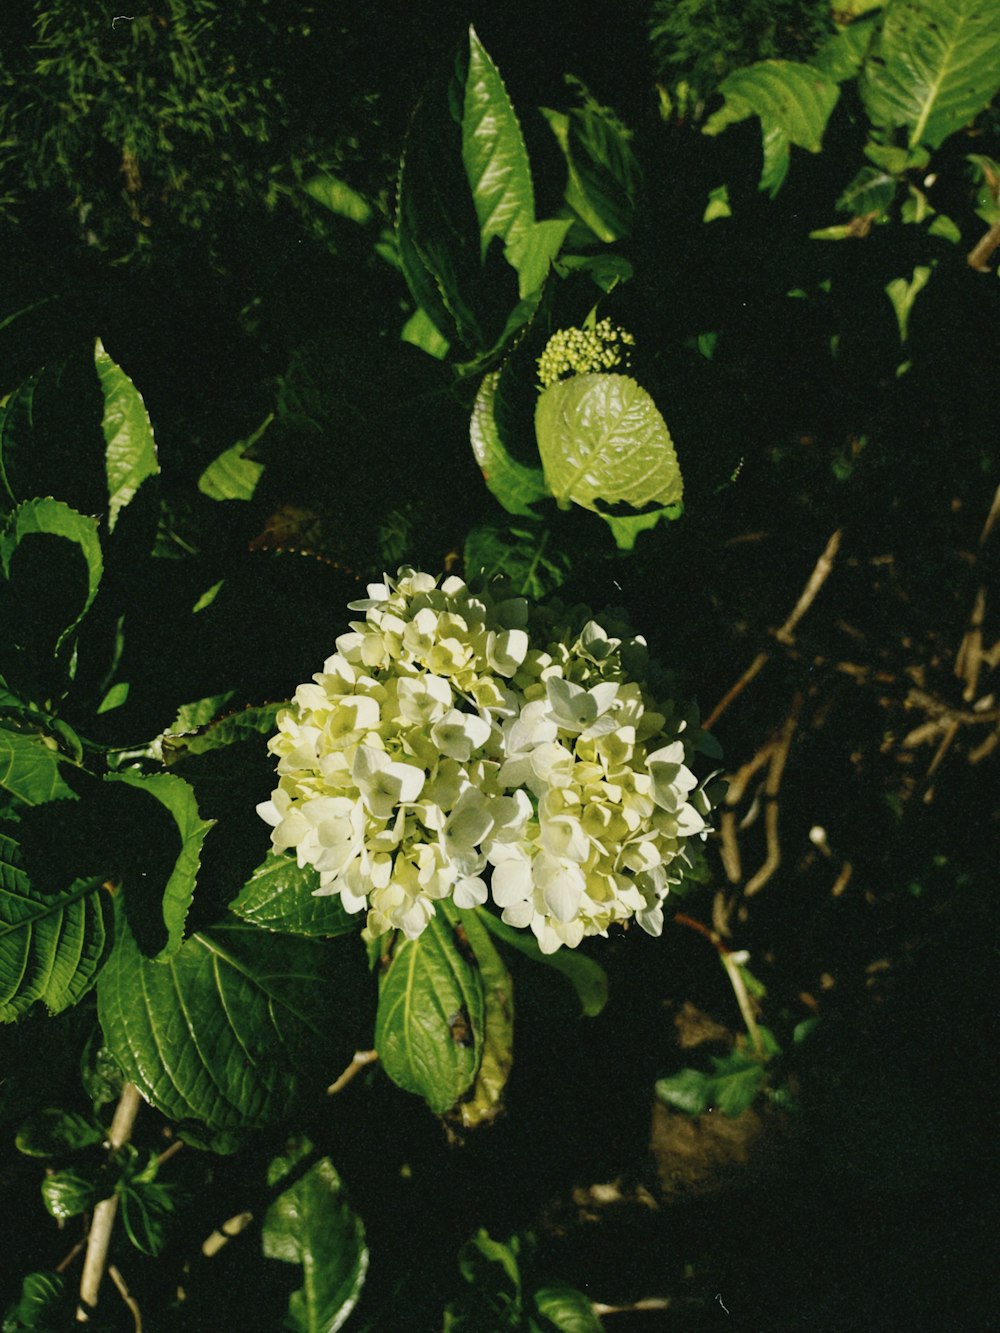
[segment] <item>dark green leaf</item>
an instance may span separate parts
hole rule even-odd
[[[884,128],[905,127],[910,147],[923,144],[936,149],[948,136],[966,125],[988,105],[1000,85],[1000,3],[996,0],[898,0],[886,9],[883,25],[860,74],[859,87],[867,112],[875,124]]]
[[[226,715],[200,728],[193,733],[176,734],[172,732],[163,738],[164,763],[172,764],[190,756],[206,754],[234,745],[268,736],[275,730],[276,713],[287,704],[266,704]],[[190,725],[195,714],[190,714],[182,721],[182,725]]]
[[[534,1299],[539,1313],[551,1324],[564,1333],[601,1333],[602,1325],[593,1310],[590,1301],[583,1292],[564,1284],[548,1284],[534,1291]]]
[[[58,1108],[44,1108],[33,1115],[18,1131],[15,1142],[19,1151],[29,1156],[40,1157],[60,1156],[102,1142],[105,1132],[84,1116]]]
[[[631,234],[634,208],[639,179],[639,168],[630,144],[630,134],[609,109],[600,106],[580,84],[583,105],[566,113],[541,108],[568,165],[564,198],[573,215],[602,242],[611,243]]]
[[[345,911],[339,895],[313,896],[320,883],[318,873],[311,867],[300,867],[293,854],[271,852],[256,870],[230,907],[235,914],[261,928],[291,934],[319,937],[330,937],[357,931],[361,920]]]
[[[20,867],[16,842],[0,833],[0,1022],[21,1017],[35,1002],[43,1001],[54,1014],[76,1003],[94,983],[111,942],[109,923],[104,919],[108,896],[100,891],[100,880],[78,880],[60,893],[37,892]]]
[[[475,1080],[482,1056],[485,1000],[483,980],[478,967],[463,956],[452,928],[439,912],[415,941],[397,936],[389,964],[380,978],[375,1043],[384,1072],[400,1087],[423,1096],[433,1112],[440,1115],[454,1106]]]
[[[501,438],[496,416],[496,398],[501,372],[491,372],[484,377],[477,393],[470,423],[470,435],[474,457],[492,494],[509,513],[533,518],[532,506],[547,495],[542,469],[528,467],[514,459],[506,448]]]
[[[657,1096],[664,1102],[689,1115],[702,1114],[710,1104],[711,1090],[711,1079],[706,1073],[692,1068],[684,1068],[674,1075],[658,1080],[655,1086]]]
[[[464,549],[464,565],[467,578],[481,577],[487,581],[499,576],[506,577],[517,592],[534,600],[539,600],[562,585],[570,573],[571,565],[567,554],[549,545],[550,530],[540,523],[508,526],[480,525],[469,532]]]
[[[160,962],[175,953],[180,948],[184,933],[184,927],[196,884],[204,841],[215,821],[200,818],[194,791],[188,783],[176,775],[164,773],[144,775],[131,771],[108,774],[107,781],[122,783],[149,795],[169,812],[175,823],[181,844],[162,894],[162,917],[166,932],[166,940],[155,956]]]
[[[287,1326],[299,1333],[336,1333],[354,1310],[364,1283],[369,1259],[363,1224],[347,1203],[339,1176],[328,1156],[322,1158],[271,1203],[263,1222],[263,1252],[266,1257],[302,1266],[304,1285],[290,1296]],[[279,1157],[269,1173],[269,1182],[277,1184],[295,1164]]]
[[[151,423],[142,397],[130,379],[111,358],[98,337],[96,342],[94,359],[104,405],[102,428],[106,449],[106,465],[108,496],[108,530],[114,529],[120,510],[132,500],[143,482],[159,472],[159,468]]]
[[[468,73],[465,86],[462,125],[462,155],[479,223],[481,257],[485,256],[492,238],[498,237],[512,248],[511,261],[520,273],[520,266],[514,257],[522,237],[533,228],[535,221],[533,188],[529,161],[520,125],[498,70],[478,39],[474,29],[470,28]],[[521,296],[535,288],[522,284]]]
[[[304,1086],[321,1086],[346,1063],[355,1047],[356,1012],[365,984],[364,961],[351,939],[333,943],[274,935],[232,918],[190,937],[166,964],[144,958],[119,914],[122,935],[98,985],[98,1008],[106,1043],[125,1074],[154,1106],[173,1119],[194,1119],[221,1130],[262,1127],[282,1118]]]
[[[694,1069],[684,1069],[672,1076],[656,1081],[656,1093],[661,1100],[688,1114],[700,1114],[712,1106],[728,1117],[738,1116],[748,1109],[764,1086],[767,1076],[765,1066],[759,1061],[739,1051],[733,1051],[723,1057],[712,1057],[713,1070],[710,1075]]]
[[[10,1325],[11,1333],[15,1333],[19,1329],[48,1329],[61,1325],[68,1312],[64,1308],[67,1285],[65,1276],[54,1272],[37,1272],[26,1275],[22,1283],[20,1299],[11,1316],[18,1322]],[[8,1324],[5,1320],[4,1333],[8,1331]]]
[[[868,214],[881,215],[888,208],[896,194],[897,182],[893,176],[875,166],[864,166],[858,173],[837,201],[836,207],[841,211],[849,213],[856,217]]]
[[[47,1210],[57,1220],[62,1221],[78,1215],[89,1209],[97,1199],[97,1189],[94,1181],[78,1171],[68,1168],[46,1175],[41,1184],[42,1199]]]
[[[494,935],[532,960],[561,973],[570,981],[576,991],[584,1014],[593,1017],[601,1013],[607,1003],[608,993],[607,977],[603,969],[590,957],[577,951],[563,948],[552,954],[542,954],[534,938],[530,933],[509,926],[484,909],[479,909],[479,918]]]
[[[74,606],[69,614],[72,618],[63,626],[55,644],[55,652],[59,651],[66,640],[83,618],[96,596],[103,571],[103,561],[96,520],[79,513],[62,502],[49,498],[24,501],[11,513],[0,537],[0,568],[10,583],[9,594],[30,604],[41,602],[50,593],[38,571],[30,586],[17,577],[18,569],[11,566],[26,541],[66,541],[78,548],[86,566],[86,588],[81,605]]]

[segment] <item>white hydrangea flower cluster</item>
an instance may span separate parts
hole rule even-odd
[[[530,928],[546,954],[632,918],[651,935],[662,931],[664,897],[688,867],[687,840],[705,836],[711,800],[689,766],[696,748],[711,752],[711,741],[676,703],[657,703],[649,693],[646,646],[624,627],[600,624],[585,610],[533,607],[522,597],[473,591],[457,576],[442,581],[405,567],[349,607],[365,616],[336,640],[336,651],[279,715],[269,747],[278,758],[278,787],[257,810],[270,825],[275,850],[295,849],[299,863],[320,873],[319,894],[338,894],[349,913],[366,909],[370,938],[397,928],[416,939],[445,898],[466,909],[492,900],[509,926]]]

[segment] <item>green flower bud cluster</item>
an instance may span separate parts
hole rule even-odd
[[[559,329],[549,340],[538,363],[540,385],[545,388],[562,378],[594,372],[605,372],[629,362],[628,348],[635,345],[635,337],[605,317],[591,329],[573,328]]]

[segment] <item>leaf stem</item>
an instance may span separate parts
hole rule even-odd
[[[76,1323],[90,1322],[91,1312],[97,1307],[99,1291],[107,1263],[108,1250],[118,1205],[118,1195],[114,1192],[110,1197],[99,1201],[95,1207],[88,1235],[87,1246],[80,1286],[80,1300],[76,1314]],[[141,1096],[135,1084],[125,1082],[108,1134],[107,1147],[112,1153],[129,1141],[141,1101]]]

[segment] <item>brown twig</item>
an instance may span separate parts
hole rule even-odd
[[[219,1253],[230,1240],[241,1233],[253,1220],[253,1214],[247,1210],[228,1219],[218,1228],[211,1233],[202,1244],[201,1250],[203,1257],[210,1258]]]
[[[327,1095],[332,1096],[337,1094],[353,1080],[362,1069],[378,1060],[378,1054],[376,1050],[357,1051],[348,1066],[327,1089]]]
[[[797,692],[772,754],[764,789],[765,801],[765,831],[767,852],[765,862],[745,886],[743,892],[744,897],[754,896],[767,882],[781,865],[781,851],[779,831],[779,810],[778,799],[783,773],[804,700],[801,692]]]
[[[88,1234],[87,1247],[80,1284],[80,1300],[76,1314],[76,1322],[89,1322],[91,1311],[96,1308],[100,1287],[107,1261],[108,1249],[118,1205],[118,1194],[114,1193],[96,1204]],[[141,1101],[141,1096],[136,1086],[127,1081],[123,1086],[108,1135],[107,1146],[111,1153],[122,1147],[130,1138]]]
[[[785,646],[790,646],[794,641],[795,628],[809,609],[832,570],[834,561],[840,547],[843,531],[839,528],[832,533],[816,563],[804,588],[791,612],[783,624],[774,634],[775,640]],[[761,650],[741,676],[722,698],[701,725],[709,730],[727,710],[734,701],[760,672],[770,659],[770,650]]]
[[[134,1323],[135,1333],[142,1333],[142,1321],[140,1308],[135,1298],[131,1295],[125,1282],[119,1270],[114,1265],[110,1265],[107,1270],[123,1301],[132,1314]]]
[[[978,272],[991,272],[990,262],[995,252],[1000,246],[1000,220],[992,224],[968,254],[967,261],[969,267]]]

